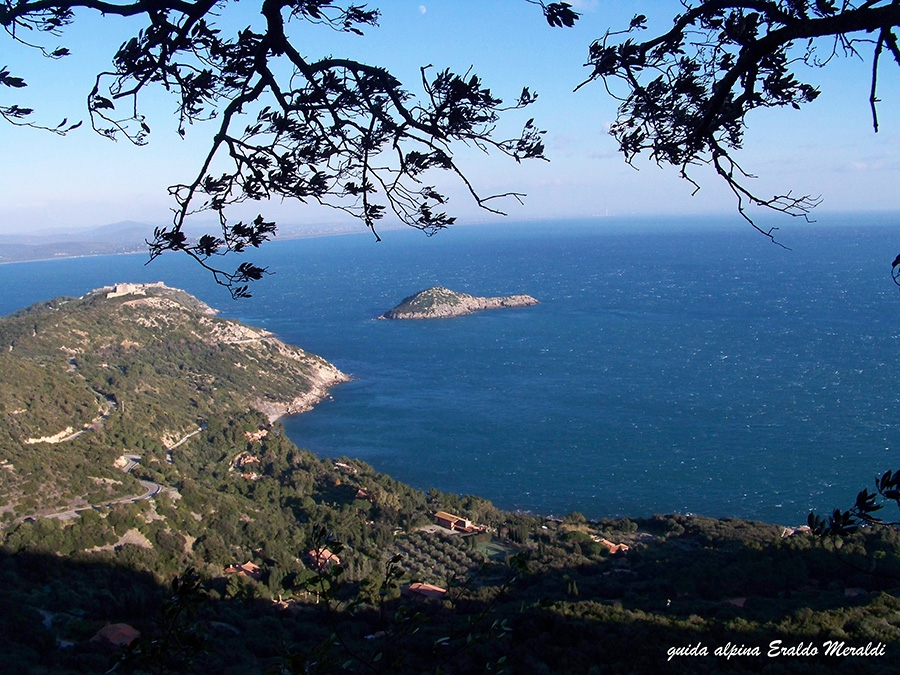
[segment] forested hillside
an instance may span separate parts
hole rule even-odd
[[[890,528],[827,540],[777,525],[679,515],[591,522],[576,512],[560,519],[499,511],[483,498],[415,490],[352,458],[323,459],[293,445],[273,416],[306,405],[343,376],[328,364],[258,330],[214,318],[210,309],[178,290],[154,286],[105,289],[79,299],[58,299],[0,320],[0,502],[3,514],[0,532],[0,671],[39,673],[125,672],[310,673],[394,673],[817,672],[838,667],[847,673],[894,673],[900,632],[900,537]],[[97,635],[107,624],[118,626],[119,644]]]
[[[126,285],[98,290],[80,298],[62,298],[33,306],[0,321],[0,466],[0,496],[5,523],[46,509],[61,509],[136,492],[137,483],[114,466],[116,459],[128,453],[140,455],[143,475],[164,475],[176,470],[174,446],[185,436],[252,409],[273,417],[305,409],[346,376],[319,357],[287,345],[266,332],[214,317],[215,311],[188,294],[163,285]]]

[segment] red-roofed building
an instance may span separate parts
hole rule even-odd
[[[140,637],[140,632],[126,623],[117,623],[115,624],[108,624],[102,628],[91,638],[90,642],[97,642],[108,646],[117,648],[127,646]]]
[[[625,544],[616,544],[606,539],[600,539],[598,543],[599,543],[607,548],[611,554],[622,552],[626,552],[629,550],[629,546]]]
[[[438,511],[434,516],[438,525],[447,529],[467,533],[480,532],[484,530],[484,527],[476,525],[470,520],[442,511]]]
[[[246,563],[240,564],[235,564],[231,565],[225,569],[225,574],[237,574],[241,576],[246,576],[258,580],[260,580],[262,576],[260,569],[256,564],[251,561],[247,561]]]
[[[321,571],[328,569],[334,565],[340,565],[341,561],[339,557],[326,548],[318,550],[314,549],[309,551],[309,556],[315,569]]]
[[[403,589],[403,594],[411,598],[421,600],[441,600],[446,593],[446,589],[430,584],[417,582],[410,585]]]

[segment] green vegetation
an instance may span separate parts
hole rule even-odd
[[[408,297],[390,311],[390,314],[420,314],[444,307],[455,307],[461,304],[463,297],[468,297],[442,287],[433,287]]]
[[[441,287],[432,287],[406,298],[398,305],[384,314],[379,318],[390,319],[413,319],[446,318],[468,314],[482,310],[535,305],[539,302],[531,296],[521,295],[494,297],[478,297]]]
[[[109,498],[142,492],[137,484],[114,467],[115,459],[127,453],[141,455],[141,477],[172,475],[174,458],[167,449],[203,426],[253,408],[273,416],[308,406],[330,385],[345,377],[321,358],[290,347],[262,331],[213,317],[212,309],[182,291],[154,284],[117,297],[107,298],[107,288],[78,299],[64,298],[30,307],[0,321],[0,467],[0,499],[7,518],[19,518],[66,504],[82,506]],[[88,494],[96,485],[103,485],[104,496]],[[262,420],[244,423],[252,430]]]
[[[274,371],[288,348],[249,337],[249,329],[213,319],[169,289],[147,290],[148,295],[53,301],[0,322],[12,384],[5,382],[0,474],[4,491],[0,554],[0,649],[15,672],[121,672],[323,673],[490,672],[532,673],[677,672],[813,672],[836,667],[851,673],[892,672],[900,636],[900,533],[867,528],[830,540],[764,523],[673,515],[592,522],[576,512],[560,520],[500,511],[483,498],[414,490],[354,459],[327,460],[297,448],[268,416],[252,407],[253,397],[291,395]],[[130,649],[109,647],[90,639],[109,623],[127,623],[143,635]],[[823,656],[828,640],[885,651],[885,656]],[[103,414],[87,433],[55,443],[22,441],[88,422]],[[434,525],[440,510],[476,524],[469,533],[451,532]],[[767,657],[774,639],[789,647],[816,645],[817,656]],[[149,499],[128,499],[145,491],[137,477],[169,488]],[[440,587],[428,601],[406,592],[412,582]],[[113,465],[117,457],[133,453],[141,459],[128,475]],[[86,507],[73,519],[40,516],[75,504]],[[704,646],[706,657],[671,656],[667,650]],[[714,651],[742,647],[762,655],[717,656]],[[140,309],[149,298],[156,304],[148,315]],[[224,332],[243,342],[213,340]]]

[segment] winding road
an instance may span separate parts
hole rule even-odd
[[[47,514],[39,512],[18,518],[13,522],[18,522],[40,518],[72,519],[87,511],[124,503],[134,503],[141,500],[152,499],[164,491],[177,498],[181,498],[176,489],[150,481],[137,479],[146,492],[141,494],[117,498],[99,503]],[[27,444],[46,442],[61,443],[73,440],[90,431],[96,431],[119,407],[115,397],[90,388],[90,390],[95,396],[106,404],[106,411],[100,410],[101,414],[80,430],[58,439],[28,439],[23,442]],[[171,451],[177,448],[187,441],[207,428],[206,423],[202,423],[197,429],[189,433],[167,448],[167,463],[173,463]],[[133,454],[124,454],[123,456],[127,461],[121,470],[128,475],[139,464],[141,457]],[[69,373],[78,369],[74,356],[69,361]]]
[[[179,495],[176,489],[153,482],[137,479],[146,492],[140,494],[117,498],[100,503],[48,514],[36,514],[16,520],[24,520],[40,518],[55,518],[63,520],[76,518],[86,511],[99,509],[103,507],[110,507],[116,504],[129,503],[134,503],[141,500],[154,498],[162,492]],[[137,455],[127,454],[124,457],[128,463],[121,469],[125,473],[130,473],[138,464],[141,458]]]
[[[76,518],[86,511],[98,509],[124,503],[134,503],[141,500],[151,499],[163,492],[167,492],[177,498],[181,497],[176,489],[150,481],[138,479],[138,481],[145,490],[142,494],[117,498],[100,503],[48,514],[38,513],[17,518],[16,522],[41,518],[55,518],[63,520]],[[126,463],[121,470],[128,475],[139,464],[141,456],[133,454],[125,454]],[[168,452],[178,447],[195,435],[199,434],[205,428],[205,424],[185,436],[168,448]],[[171,463],[171,455],[169,454],[168,458]]]

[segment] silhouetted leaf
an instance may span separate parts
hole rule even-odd
[[[553,2],[543,6],[544,15],[548,23],[551,27],[573,27],[580,15],[571,9],[572,5],[566,2]]]
[[[112,101],[104,97],[97,95],[92,98],[91,103],[92,108],[97,110],[106,109],[114,109],[115,107]]]

